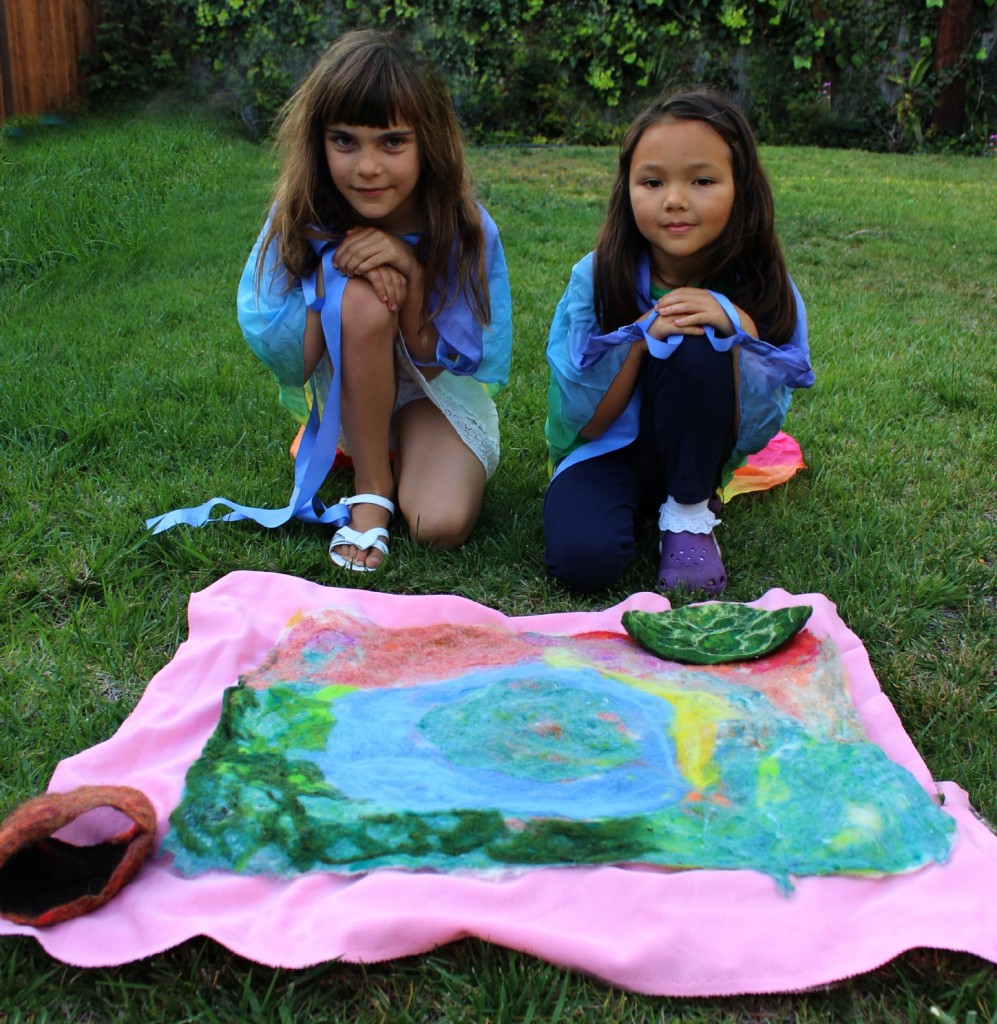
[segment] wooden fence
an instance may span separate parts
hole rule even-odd
[[[85,83],[79,64],[79,56],[93,46],[98,13],[98,0],[0,0],[0,121],[19,115],[38,115],[58,112],[82,103],[86,97]]]

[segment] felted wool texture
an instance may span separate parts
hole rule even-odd
[[[155,839],[156,819],[154,808],[146,796],[135,788],[119,786],[84,786],[65,793],[49,793],[33,798],[15,809],[0,826],[0,914],[15,922],[44,928],[93,911],[114,897],[135,875],[151,851]],[[114,808],[132,820],[131,827],[100,842],[78,845],[55,838],[54,834],[85,814],[99,808]]]
[[[621,863],[693,868],[748,868],[767,873],[789,890],[792,876],[902,873],[948,857],[955,828],[910,775],[867,741],[850,701],[836,645],[804,631],[767,656],[690,667],[648,652],[626,635],[568,636],[517,632],[499,625],[379,626],[369,620],[337,610],[295,617],[261,666],[227,691],[218,728],[189,773],[164,846],[184,875],[217,870],[287,877],[311,871],[353,873],[387,869],[506,871],[528,866]],[[770,612],[717,601],[694,608],[696,646],[720,639],[723,650],[763,636],[769,647],[773,620],[810,618],[810,605]],[[640,635],[659,637],[666,626],[653,620]],[[681,609],[661,616],[686,623],[691,612]]]

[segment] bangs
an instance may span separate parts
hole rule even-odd
[[[385,128],[404,123],[413,126],[417,121],[415,109],[419,87],[417,78],[408,67],[400,67],[383,53],[366,59],[345,62],[337,68],[325,92],[326,99],[319,112],[324,127],[336,123],[341,124]]]
[[[708,91],[704,91],[675,96],[662,106],[662,113],[669,117],[681,120],[698,120],[714,130],[731,148],[736,159],[739,144],[745,144],[752,140],[751,130],[743,115],[737,107],[720,94]]]

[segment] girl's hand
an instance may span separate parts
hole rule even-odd
[[[659,314],[659,320],[652,324],[652,336],[658,336],[653,329],[662,319],[675,329],[665,333],[690,334],[703,334],[705,325],[711,326],[722,335],[726,336],[735,333],[735,326],[713,295],[706,289],[683,287],[671,291],[657,301],[654,308]],[[756,328],[752,318],[735,305],[743,329],[756,336]]]
[[[368,277],[371,271],[388,265],[407,279],[412,273],[416,263],[414,248],[402,239],[372,227],[350,228],[336,250],[333,259],[334,266],[344,275]]]
[[[703,328],[694,326],[681,327],[674,317],[662,314],[656,305],[652,312],[659,312],[658,316],[651,324],[647,331],[650,336],[661,341],[672,335],[683,335],[704,334]]]
[[[403,274],[394,267],[388,264],[384,264],[362,274],[374,290],[380,300],[387,305],[392,312],[398,312],[404,304],[409,291],[409,280]]]

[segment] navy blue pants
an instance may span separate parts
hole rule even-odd
[[[645,356],[637,386],[642,389],[639,429],[636,440],[623,449],[586,459],[565,469],[551,481],[544,502],[545,563],[550,574],[576,590],[599,591],[617,583],[635,556],[638,531],[646,518],[654,517],[668,495],[685,505],[705,500],[714,494],[735,440],[735,401],[732,352],[718,353],[703,336],[688,336],[666,361]]]

